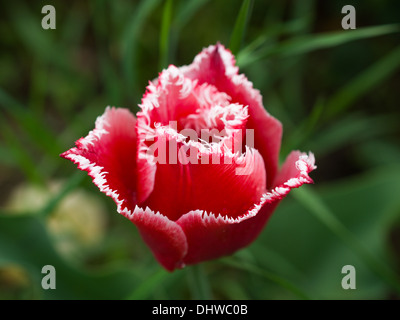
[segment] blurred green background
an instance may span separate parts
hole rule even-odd
[[[199,0],[87,1],[2,1],[0,17],[0,299],[400,299],[400,113],[399,109],[400,63],[400,1],[277,1]],[[126,107],[135,113],[148,81],[155,78],[161,69],[171,63],[178,65],[189,64],[201,49],[218,41],[231,48],[236,55],[239,67],[262,93],[266,109],[283,123],[284,132],[281,156],[283,160],[291,149],[315,152],[318,169],[311,174],[316,184],[295,190],[281,203],[261,235],[252,245],[231,256],[168,273],[157,264],[135,228],[127,219],[117,214],[114,202],[98,191],[89,177],[58,155],[93,128],[96,117],[102,114],[107,105]],[[56,30],[43,30],[41,8],[50,3],[56,8]],[[341,29],[342,7],[349,4],[356,8],[356,30]],[[43,290],[41,285],[43,265],[53,265],[56,270],[56,290]],[[341,285],[343,265],[353,265],[356,270],[356,290],[344,290]]]

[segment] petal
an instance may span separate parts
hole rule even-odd
[[[191,65],[180,67],[186,77],[197,80],[199,84],[206,83],[212,84],[220,91],[225,92],[232,98],[231,102],[249,106],[249,119],[246,128],[254,130],[254,148],[258,150],[264,159],[268,179],[267,184],[268,188],[272,187],[272,184],[278,169],[278,160],[282,134],[282,126],[280,122],[269,114],[263,107],[262,98],[259,91],[253,88],[253,84],[242,74],[238,75],[238,67],[235,66],[235,59],[231,52],[218,43],[216,46],[210,46],[197,55]]]
[[[139,138],[138,141],[138,203],[142,204],[147,199],[154,187],[154,180],[156,168],[152,162],[147,160],[147,157],[143,156],[143,150],[147,150],[149,146],[153,142],[152,131],[156,125],[172,126],[177,130],[183,130],[190,121],[190,115],[198,114],[202,109],[209,109],[215,105],[228,105],[230,97],[224,93],[218,92],[216,88],[210,85],[205,84],[200,86],[197,82],[185,77],[179,69],[171,65],[168,69],[164,70],[160,75],[156,83],[150,83],[140,105],[142,110],[137,114],[138,118],[137,133]]]
[[[78,140],[75,147],[61,154],[61,157],[68,159],[77,164],[79,169],[86,171],[93,179],[94,184],[98,186],[101,191],[113,198],[116,203],[120,213],[125,210],[132,210],[136,204],[136,146],[137,142],[135,129],[136,119],[127,109],[115,108],[107,107],[104,114],[96,120],[95,129],[89,133],[86,137]]]
[[[170,220],[176,220],[183,214],[193,210],[204,210],[210,212],[218,212],[222,214],[227,214],[231,217],[236,217],[246,212],[261,196],[266,191],[265,171],[263,159],[257,150],[248,148],[244,154],[232,154],[229,149],[225,149],[222,144],[206,145],[192,141],[186,142],[184,137],[180,135],[170,128],[161,127],[157,129],[158,154],[166,154],[165,159],[158,159],[152,163],[156,168],[154,189],[143,205],[149,207],[153,210],[163,212]],[[177,155],[172,159],[170,155]]]
[[[257,238],[269,218],[281,200],[289,193],[292,188],[301,186],[304,183],[312,183],[311,179],[308,175],[309,172],[316,168],[314,164],[314,158],[312,154],[307,155],[297,152],[293,152],[288,158],[279,177],[281,179],[287,179],[270,191],[262,195],[259,201],[249,210],[241,216],[234,218],[205,212],[201,210],[194,210],[182,216],[176,221],[182,228],[187,237],[188,247],[188,252],[184,259],[185,264],[192,264],[207,260],[213,259],[230,254],[248,245]]]
[[[181,268],[184,266],[183,259],[187,252],[187,239],[181,227],[177,224],[158,212],[156,213],[148,208],[144,210],[138,207],[131,213],[126,213],[125,216],[135,224],[145,242],[151,249],[155,257],[160,264],[164,266],[167,270],[172,271],[176,268]]]
[[[142,109],[138,114],[138,119],[142,118],[152,127],[156,123],[163,125],[169,125],[171,121],[178,121],[192,114],[196,114],[198,110],[210,108],[215,105],[225,105],[229,103],[230,98],[225,92],[220,92],[213,86],[208,84],[198,85],[197,81],[186,77],[177,67],[171,65],[168,69],[164,70],[159,76],[157,83],[149,83],[147,90],[142,100],[142,104],[138,106]]]
[[[279,157],[279,153],[281,145],[282,133],[282,126],[280,122],[266,112],[264,108],[249,108],[249,119],[247,125],[247,130],[252,129],[254,130],[254,147],[259,151],[263,158],[266,165],[267,181],[267,189],[271,188],[278,169]]]
[[[274,210],[277,204],[274,203],[270,205],[258,206],[252,210],[257,212],[256,216],[242,221],[239,219],[231,219],[225,218],[220,215],[216,217],[213,213],[208,214],[201,210],[192,211],[182,216],[177,222],[187,236],[188,252],[184,259],[184,263],[188,265],[204,261],[218,258],[222,256],[231,254],[240,249],[250,244],[258,235],[264,226],[266,221]]]
[[[296,188],[300,186],[305,183],[313,183],[313,180],[309,177],[308,173],[309,173],[317,168],[315,164],[315,156],[311,153],[307,154],[296,150],[291,152],[287,157],[281,169],[274,182],[274,187],[283,187]]]

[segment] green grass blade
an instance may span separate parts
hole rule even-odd
[[[77,188],[80,184],[86,177],[86,175],[81,172],[77,172],[71,177],[70,177],[58,194],[47,203],[46,205],[40,212],[41,215],[46,216],[50,215],[55,209],[60,202],[72,191]]]
[[[54,155],[60,152],[61,148],[55,136],[42,121],[42,120],[33,113],[31,109],[25,107],[10,96],[0,87],[0,109],[12,116],[19,126],[24,130],[28,137],[36,143],[38,147],[44,150],[50,155]]]
[[[191,20],[198,11],[211,0],[188,0],[186,1],[181,1],[175,10],[176,10],[176,15],[171,23],[170,35],[169,44],[169,54],[170,62],[173,63],[175,62],[174,59],[175,58],[179,40],[181,31]]]
[[[138,86],[138,79],[137,74],[138,66],[137,55],[138,41],[140,38],[140,33],[148,17],[162,0],[142,0],[134,12],[130,20],[123,33],[121,42],[122,46],[123,60],[122,65],[124,76],[125,74],[127,92],[132,92],[133,96],[141,96],[142,91]]]
[[[160,49],[160,54],[159,69],[161,70],[167,67],[169,59],[169,49],[170,35],[170,31],[172,16],[172,10],[173,0],[165,0],[165,5],[164,3],[162,18],[159,43]]]
[[[271,48],[275,45],[278,36],[287,34],[296,33],[303,29],[306,19],[302,18],[297,19],[293,20],[286,23],[277,23],[272,25],[267,28],[254,40],[249,44],[242,49],[237,53],[237,63],[241,68],[250,64],[257,59],[258,51],[266,47]]]
[[[292,192],[292,196],[303,206],[308,209],[311,214],[330,230],[360,257],[370,269],[383,279],[388,285],[400,293],[400,279],[389,267],[383,264],[370,253],[358,240],[335,216],[314,192],[308,186],[303,186],[303,187]]]
[[[287,257],[283,255],[279,252],[271,249],[266,245],[260,241],[254,242],[249,249],[256,258],[257,264],[262,268],[267,268],[273,272],[278,272],[282,276],[291,276],[292,279],[296,279],[298,281],[305,278],[304,272],[291,262]]]
[[[76,73],[76,71],[68,56],[66,48],[58,41],[53,37],[51,32],[46,32],[42,29],[40,21],[42,15],[38,12],[32,13],[27,5],[22,4],[22,2],[11,2],[3,7],[7,10],[16,33],[25,47],[33,54],[33,56],[43,62],[50,63],[68,74]]]
[[[39,183],[43,184],[45,179],[43,175],[38,171],[35,163],[32,157],[28,152],[25,147],[15,134],[9,124],[4,121],[6,120],[0,117],[0,132],[6,144],[7,149],[10,153],[12,158],[17,162],[15,163],[18,167],[24,174],[29,181],[33,183]]]
[[[187,267],[188,284],[192,295],[192,298],[198,300],[208,300],[212,299],[212,292],[210,286],[209,281],[205,274],[203,266],[204,265],[199,264]]]
[[[400,24],[388,24],[390,25],[375,26],[357,29],[350,31],[342,31],[300,36],[284,41],[279,45],[271,47],[267,47],[262,50],[260,50],[252,56],[247,58],[246,64],[255,62],[259,60],[275,56],[283,58],[293,56],[306,54],[318,50],[335,47],[353,41],[385,35],[392,33],[396,33],[400,31]]]
[[[260,268],[257,266],[244,261],[238,261],[237,259],[230,257],[220,259],[220,261],[228,265],[239,269],[244,270],[262,277],[284,288],[298,297],[305,300],[309,300],[310,299],[307,294],[290,282],[276,274]]]
[[[177,29],[180,30],[188,23],[198,10],[202,7],[208,2],[211,0],[188,0],[190,1],[186,1],[182,2],[182,6],[181,7],[178,11],[176,17],[176,19],[174,19],[174,24]]]
[[[301,124],[295,127],[295,129],[291,132],[289,136],[283,144],[281,149],[283,149],[281,153],[285,155],[289,153],[291,149],[292,150],[297,149],[301,147],[303,142],[307,140],[316,130],[319,124],[324,110],[325,104],[324,98],[318,98],[313,107],[311,112]]]
[[[375,26],[357,29],[358,30],[333,32],[329,33],[313,35],[308,35],[303,37],[299,37],[285,42],[277,49],[275,53],[283,57],[308,53],[317,50],[334,47],[340,45],[353,41],[370,38],[393,33],[399,32],[400,28],[399,24],[391,24],[389,25]]]
[[[127,300],[140,300],[148,298],[150,294],[154,291],[155,288],[165,281],[166,278],[171,274],[166,271],[165,270],[160,268],[160,269],[144,281],[138,286],[134,289],[134,290],[127,298]]]
[[[292,10],[292,17],[295,19],[303,19],[302,28],[298,29],[296,33],[299,34],[304,34],[310,32],[316,13],[316,0],[307,0],[305,1],[298,1],[293,3]]]
[[[99,1],[91,2],[92,7],[93,23],[92,23],[94,31],[96,43],[96,50],[98,57],[101,81],[105,86],[106,90],[106,95],[109,101],[112,101],[112,105],[119,105],[122,101],[122,93],[121,91],[123,86],[120,78],[116,71],[110,58],[109,48],[111,40],[107,36],[108,32],[106,23],[109,9],[108,5],[110,4],[103,0]]]
[[[229,47],[232,52],[234,55],[239,52],[243,39],[248,20],[249,20],[253,4],[253,0],[245,0],[242,4],[241,8],[237,17],[233,31],[231,36],[230,41]]]
[[[386,56],[362,72],[354,79],[342,89],[335,94],[328,102],[326,108],[326,114],[328,118],[332,117],[344,111],[351,106],[353,102],[354,102],[365,94],[371,91],[372,88],[376,86],[398,70],[400,66],[400,45]]]
[[[391,114],[386,114],[367,117],[361,114],[352,114],[326,126],[316,134],[306,144],[308,149],[313,151],[319,155],[327,154],[337,149],[350,144],[357,144],[375,137],[385,135],[396,132],[398,126],[398,122],[395,115]]]

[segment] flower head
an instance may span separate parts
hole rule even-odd
[[[280,149],[282,130],[281,124],[264,109],[260,93],[243,74],[239,74],[233,54],[221,45],[207,47],[196,56],[192,64],[178,68],[172,65],[161,72],[158,78],[149,84],[143,98],[137,118],[126,109],[108,107],[103,115],[97,119],[95,129],[76,142],[76,146],[61,155],[77,164],[79,169],[87,171],[101,191],[115,200],[118,212],[133,222],[158,261],[168,270],[230,254],[252,242],[258,235],[280,201],[293,189],[312,181],[308,174],[315,168],[313,155],[294,151],[288,156],[282,167],[278,171],[278,157]]]

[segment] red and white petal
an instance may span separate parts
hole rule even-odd
[[[177,223],[170,220],[166,217],[158,212],[154,212],[148,208],[144,209],[137,207],[132,213],[126,213],[124,214],[138,229],[145,243],[149,246],[157,260],[162,265],[168,270],[173,271],[174,269],[184,267],[183,259],[187,252],[187,240],[182,228]]]
[[[125,210],[132,210],[136,204],[136,157],[137,143],[135,127],[136,125],[136,118],[129,110],[120,108],[114,108],[107,107],[104,114],[97,118],[94,130],[89,132],[87,136],[78,140],[75,147],[61,154],[61,157],[68,159],[77,164],[79,169],[86,171],[93,179],[94,184],[97,185],[100,191],[113,198],[116,203],[120,213]]]
[[[285,181],[276,186],[270,191],[264,194],[256,204],[242,215],[235,218],[231,218],[227,215],[208,213],[202,210],[195,210],[188,213],[179,218],[176,222],[179,224],[186,235],[188,244],[188,252],[184,259],[185,264],[192,264],[230,254],[248,245],[258,237],[272,213],[283,198],[289,193],[292,188],[298,187],[305,183],[312,183],[312,179],[309,177],[308,173],[316,168],[314,164],[314,157],[311,153],[308,155],[296,151],[290,155],[281,172],[279,179],[284,179]]]
[[[248,210],[259,198],[266,189],[265,171],[264,162],[260,154],[254,149],[247,148],[243,155],[233,155],[225,153],[220,155],[220,164],[213,164],[214,154],[210,153],[201,155],[201,160],[206,160],[207,164],[189,165],[190,177],[192,186],[190,195],[187,201],[188,203],[187,208],[191,210],[198,209],[204,210],[208,212],[217,212],[225,216],[236,218]]]
[[[143,98],[140,106],[142,110],[137,114],[138,118],[137,128],[138,142],[138,203],[141,204],[146,200],[153,190],[154,186],[155,167],[153,162],[149,161],[145,154],[150,145],[154,143],[154,130],[156,126],[169,126],[178,131],[185,129],[201,129],[202,124],[194,118],[205,110],[210,109],[212,106],[219,105],[223,106],[229,104],[230,97],[226,93],[220,92],[213,86],[208,84],[198,85],[196,81],[185,77],[179,69],[172,65],[162,72],[156,82],[148,85],[146,93]]]
[[[214,85],[218,90],[226,93],[232,98],[231,103],[238,103],[244,106],[249,106],[249,119],[247,125],[247,129],[254,129],[254,148],[258,150],[263,157],[266,166],[267,174],[267,184],[268,188],[272,187],[273,181],[278,169],[278,162],[282,133],[282,126],[280,122],[272,116],[264,109],[260,92],[253,88],[253,84],[242,74],[238,74],[238,67],[235,66],[235,59],[231,52],[222,45],[218,44],[204,49],[201,53],[196,56],[192,64],[180,68],[186,77],[197,80],[199,84],[206,83]]]
[[[137,117],[147,121],[146,124],[153,127],[155,122],[164,125],[168,125],[170,121],[177,121],[177,119],[184,117],[196,111],[197,105],[195,100],[191,99],[191,93],[196,85],[196,82],[184,76],[176,67],[172,66],[160,74],[158,83],[156,85],[153,83],[149,83],[147,90],[142,100],[142,104],[138,106],[143,110],[137,114]],[[182,100],[187,103],[182,104]]]
[[[266,203],[262,205],[256,205],[241,218],[234,219],[212,214],[199,210],[192,211],[182,216],[177,222],[181,227],[187,237],[188,247],[188,252],[184,259],[185,265],[194,264],[202,261],[214,259],[231,254],[240,249],[245,247],[255,240],[263,228],[266,222],[276,208],[278,201],[271,201],[271,203]]]
[[[222,45],[218,43],[215,45],[210,45],[209,47],[205,48],[198,54],[196,56],[190,65],[179,67],[185,76],[199,81],[199,83],[208,83],[210,84],[219,83],[225,76],[232,77],[238,74],[239,70],[235,63],[236,63],[234,55]]]
[[[261,109],[262,104],[260,104],[261,107],[255,108],[249,108],[249,119],[247,123],[247,130],[254,130],[254,147],[259,151],[263,158],[266,166],[267,180],[267,188],[271,188],[274,180],[277,173],[279,161],[279,154],[281,145],[282,133],[282,124],[276,119],[267,113],[264,108]]]
[[[261,196],[266,191],[265,169],[263,160],[258,151],[248,148],[243,155],[233,154],[229,149],[225,149],[223,144],[215,144],[205,145],[199,142],[186,141],[185,137],[180,135],[170,128],[159,127],[157,131],[157,140],[162,142],[158,147],[158,154],[165,154],[165,158],[149,160],[156,167],[154,189],[142,206],[147,206],[156,211],[160,211],[172,220],[177,220],[185,213],[197,209],[229,215],[229,217],[236,217],[246,212]]]
[[[312,171],[316,169],[315,158],[311,151],[308,155],[297,150],[291,152],[287,157],[280,170],[274,182],[274,188],[280,187],[283,188],[295,188],[299,187],[303,184],[313,183],[313,181],[308,174]]]
[[[138,113],[138,119],[143,118],[148,126],[153,127],[156,122],[162,125],[169,125],[171,121],[178,121],[187,117],[192,114],[196,114],[200,110],[209,108],[214,105],[228,105],[230,98],[225,92],[220,92],[213,86],[208,84],[198,85],[197,81],[184,76],[182,72],[176,67],[172,65],[167,69],[160,73],[157,83],[148,83],[147,91],[142,100],[140,107],[142,111]]]

